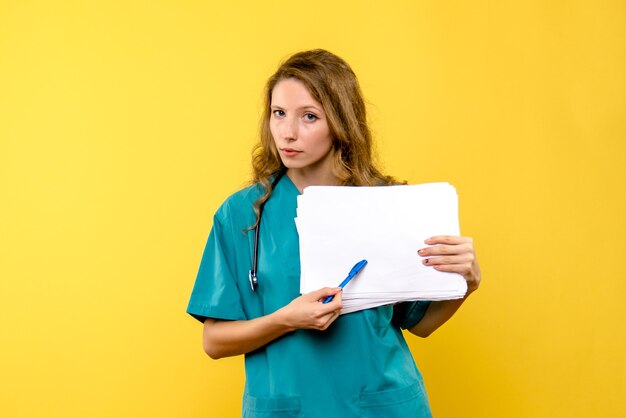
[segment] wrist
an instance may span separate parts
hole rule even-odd
[[[292,323],[287,307],[283,307],[268,316],[274,326],[275,326],[285,333],[294,331],[298,328]]]
[[[478,289],[478,286],[468,286],[467,291],[463,299],[466,299],[473,293]]]

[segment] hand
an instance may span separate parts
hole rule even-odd
[[[342,295],[341,288],[329,288],[327,287],[301,296],[297,298],[280,310],[284,317],[285,322],[291,329],[309,329],[326,330],[338,317],[342,308]],[[333,300],[326,304],[321,303],[329,296],[334,296]]]
[[[435,236],[425,240],[425,243],[433,246],[420,249],[417,253],[423,257],[430,257],[423,260],[423,265],[430,266],[439,271],[460,273],[465,279],[468,287],[467,296],[478,288],[481,280],[481,273],[475,253],[472,239],[468,237],[452,236]]]

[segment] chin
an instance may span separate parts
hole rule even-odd
[[[284,166],[288,169],[298,169],[306,167],[309,164],[299,162],[287,161],[281,160]]]

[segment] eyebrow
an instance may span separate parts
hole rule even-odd
[[[301,110],[312,109],[322,112],[322,109],[321,109],[316,106],[311,105],[307,105],[295,109],[296,111]],[[284,110],[284,108],[280,106],[276,105],[271,105],[270,108],[275,109],[279,109]]]

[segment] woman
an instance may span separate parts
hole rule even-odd
[[[423,383],[400,329],[404,328],[421,337],[426,337],[450,318],[464,301],[479,286],[480,274],[470,237],[435,236],[425,242],[425,248],[416,249],[426,265],[441,271],[456,272],[465,276],[469,290],[463,300],[428,302],[411,302],[375,308],[339,316],[343,304],[339,288],[325,288],[299,296],[300,273],[298,239],[294,219],[296,215],[296,198],[308,185],[380,185],[393,183],[394,179],[381,174],[372,163],[370,132],[366,122],[365,106],[356,77],[345,61],[323,49],[296,53],[282,65],[267,83],[259,144],[256,148],[253,161],[254,177],[253,185],[230,196],[217,211],[187,311],[204,324],[202,345],[211,359],[245,354],[246,380],[243,402],[243,417],[431,417]],[[258,248],[258,282],[254,287],[249,272],[255,252],[254,237],[256,228],[260,229]],[[327,296],[335,296],[329,304],[320,303]]]

